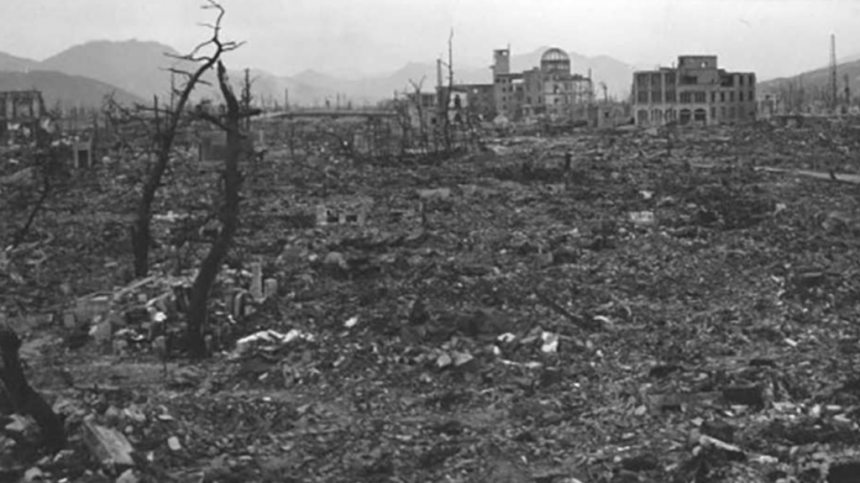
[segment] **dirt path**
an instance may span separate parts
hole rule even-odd
[[[809,177],[827,180],[832,180],[831,174],[827,172],[823,172],[797,169],[789,169],[770,167],[757,167],[755,170],[778,173],[786,173]],[[834,173],[837,181],[855,184],[860,184],[860,175],[843,173]]]

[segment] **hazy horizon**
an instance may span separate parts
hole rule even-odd
[[[828,65],[831,32],[837,36],[837,57],[844,58],[860,54],[860,30],[854,27],[860,16],[860,3],[843,0],[607,0],[600,2],[560,0],[348,0],[222,0],[227,11],[222,39],[246,41],[246,45],[225,59],[232,68],[256,67],[279,75],[292,75],[308,69],[352,78],[394,71],[409,62],[427,63],[446,53],[449,31],[454,30],[454,64],[471,67],[490,66],[493,49],[510,45],[514,55],[531,52],[542,46],[555,46],[590,57],[606,55],[629,64],[643,66],[670,65],[680,53],[718,54],[721,66],[729,70],[755,71],[759,79],[787,76]],[[72,2],[54,0],[0,3],[0,18],[11,19],[0,32],[0,51],[40,61],[72,46],[95,40],[124,40],[157,41],[185,53],[209,34],[199,23],[213,21],[213,12],[201,10],[201,0],[79,0]]]

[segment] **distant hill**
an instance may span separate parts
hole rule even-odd
[[[170,74],[167,69],[176,66],[190,70],[194,67],[164,54],[179,55],[177,51],[169,46],[155,42],[129,40],[125,41],[94,41],[71,47],[41,62],[24,59],[0,53],[0,70],[24,71],[32,69],[53,70],[71,75],[88,77],[117,87],[149,103],[155,94],[164,98],[169,94]],[[412,62],[393,72],[357,79],[347,79],[311,70],[289,77],[277,76],[262,70],[252,69],[253,91],[257,98],[283,104],[286,93],[292,105],[322,105],[328,100],[334,104],[339,93],[358,105],[392,98],[395,92],[412,91],[410,81],[418,82],[424,79],[423,88],[427,92],[435,87],[437,78],[435,61],[421,63]],[[610,57],[604,56],[588,57],[571,51],[572,68],[575,73],[586,75],[591,71],[596,93],[601,94],[600,82],[606,83],[610,95],[626,98],[632,78],[633,67]],[[492,79],[489,64],[481,67],[465,65],[455,66],[455,81],[466,83],[490,83]],[[548,48],[544,47],[531,52],[512,56],[512,71],[523,71],[539,65],[541,55]],[[195,98],[219,96],[214,87],[201,87],[195,94]],[[242,83],[243,71],[230,71],[231,80],[236,87]],[[210,72],[205,79],[214,82],[214,74]]]
[[[166,69],[177,62],[164,54],[179,54],[172,48],[161,43],[131,40],[122,42],[102,41],[95,41],[71,47],[39,63],[40,69],[57,71],[72,75],[84,76],[110,84],[145,99],[151,99],[154,94],[164,96],[169,94],[170,74]]]
[[[0,91],[7,90],[17,90],[36,89],[41,91],[47,108],[51,109],[59,103],[65,108],[74,107],[97,108],[101,106],[106,95],[113,93],[115,99],[119,102],[130,105],[137,102],[142,102],[141,98],[108,84],[80,76],[72,76],[52,71],[33,70],[28,72],[0,72]]]
[[[778,78],[758,83],[757,90],[760,95],[777,94],[793,85],[796,90],[801,85],[806,93],[829,92],[830,88],[831,76],[829,67],[824,67],[806,72],[795,76]],[[856,97],[860,88],[860,59],[841,63],[837,65],[837,83],[839,94],[843,95],[845,87],[845,76],[847,74],[852,97]]]
[[[24,71],[36,68],[38,66],[38,62],[30,59],[27,59],[0,52],[0,71]]]

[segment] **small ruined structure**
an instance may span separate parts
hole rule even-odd
[[[754,121],[756,117],[756,78],[753,72],[728,72],[718,67],[717,56],[707,55],[678,56],[678,66],[674,68],[661,68],[649,71],[638,71],[634,73],[632,94],[635,123],[639,126],[659,126],[674,122],[683,125],[695,124],[701,125],[729,124]]]
[[[18,91],[0,91],[0,140],[7,140],[11,134],[18,131],[25,130],[31,133],[36,131],[39,123],[45,112],[44,102],[41,92],[37,90],[22,90]]]

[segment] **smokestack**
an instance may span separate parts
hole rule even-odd
[[[437,88],[441,88],[443,86],[442,67],[442,61],[441,59],[437,59]]]

